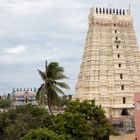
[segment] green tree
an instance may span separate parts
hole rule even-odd
[[[40,129],[42,128],[35,130],[28,131],[30,132],[28,133],[22,138],[19,140],[73,140],[63,135],[56,134],[55,132],[51,131],[46,128]]]
[[[78,100],[76,101],[72,101],[67,104],[67,109],[66,107],[65,112],[71,112],[73,114],[78,113],[82,114],[85,119],[90,125],[91,126],[93,131],[93,135],[92,135],[95,140],[107,140],[109,139],[109,135],[113,133],[112,127],[108,119],[106,118],[105,113],[101,106],[99,106],[95,105],[95,101],[93,100],[89,101],[79,102]]]
[[[112,129],[111,125],[107,119],[103,110],[101,106],[97,106],[94,101],[86,101],[82,102],[76,101],[70,101],[67,105],[64,114],[61,114],[55,117],[54,117],[53,121],[54,121],[53,125],[49,126],[49,130],[50,129],[59,134],[66,135],[70,135],[73,139],[78,140],[107,140],[109,139],[109,135],[112,134]]]
[[[9,108],[11,105],[11,101],[8,99],[0,99],[0,108]]]
[[[46,104],[46,98],[47,100],[47,104],[50,112],[52,115],[51,105],[53,105],[58,98],[59,93],[60,94],[64,94],[64,91],[63,93],[62,88],[65,89],[69,89],[69,87],[66,83],[61,81],[62,80],[66,78],[67,78],[64,74],[64,70],[62,66],[61,68],[57,62],[52,62],[48,64],[47,65],[47,60],[45,63],[45,71],[43,72],[39,70],[38,71],[40,75],[44,82],[40,87],[38,90],[37,95],[37,100],[39,100],[39,103],[42,104]]]
[[[72,101],[68,102],[65,110],[63,114],[60,114],[56,116],[50,116],[47,111],[43,108],[39,107],[34,107],[31,105],[20,106],[14,109],[10,109],[5,112],[0,112],[0,139],[3,140],[18,140],[23,137],[30,140],[30,139],[37,140],[44,140],[46,139],[55,140],[55,139],[52,135],[56,136],[56,138],[64,140],[107,140],[109,139],[108,135],[112,134],[112,129],[111,125],[105,116],[105,114],[101,106],[97,106],[94,101],[86,101],[82,102],[76,101]],[[43,129],[38,129],[41,128]]]
[[[93,137],[93,130],[92,128],[85,118],[85,116],[83,114],[79,113],[74,113],[74,114],[70,112],[65,112],[64,114],[56,116],[55,118],[54,116],[54,121],[53,125],[50,126],[49,129],[57,133],[58,134],[65,135],[70,137],[75,140],[96,140]]]
[[[24,106],[20,106],[15,109],[11,109],[6,112],[0,114],[0,136],[2,139],[3,140],[18,140],[26,134],[30,129],[34,129],[48,127],[50,125],[52,125],[52,121],[49,114],[48,113],[45,109],[37,107],[33,107],[32,105],[26,105]]]

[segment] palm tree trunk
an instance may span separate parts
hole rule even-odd
[[[45,75],[46,79],[45,80],[45,86],[47,93],[46,92],[47,97],[47,101],[48,107],[49,110],[51,115],[53,115],[53,113],[51,109],[51,102],[50,97],[48,91],[48,84],[47,80],[48,76],[48,68],[47,61],[45,61],[45,69],[46,67]]]
[[[47,105],[48,103],[48,108],[51,115],[53,115],[53,113],[51,107],[50,97],[49,97],[47,93],[47,103],[48,101]]]
[[[53,115],[53,113],[51,109],[51,102],[50,97],[48,91],[48,85],[46,80],[45,82],[45,86],[46,90],[47,100],[48,109],[50,113],[50,115]]]

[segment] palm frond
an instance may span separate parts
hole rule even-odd
[[[46,80],[46,76],[45,73],[39,70],[38,71],[41,77],[44,81]]]
[[[45,69],[47,73],[48,70],[47,59],[45,62]]]
[[[55,84],[60,87],[66,89],[70,89],[70,87],[64,82],[56,82],[55,80]]]
[[[59,88],[55,85],[52,85],[53,90],[58,94],[60,94],[64,95],[66,94],[62,91],[63,90]]]
[[[48,77],[54,77],[56,73],[57,71],[58,73],[58,63],[54,62],[50,63],[49,62],[48,69],[47,73]]]
[[[56,91],[55,92],[53,85],[50,85],[47,90],[47,97],[50,98],[50,101],[53,102],[52,100],[55,100],[56,97],[57,99],[58,95]]]
[[[49,78],[56,79],[56,80],[68,78],[63,74],[64,72],[64,70],[62,66],[61,68],[57,62],[53,62],[48,65],[48,70],[47,74]]]
[[[42,84],[38,90],[37,93],[36,98],[37,100],[40,105],[46,105],[47,104],[46,91],[46,87],[45,89],[44,84]]]
[[[58,72],[60,73],[56,73],[55,79],[58,80],[64,79],[68,79],[68,77],[64,75],[65,74]]]
[[[55,103],[59,98],[58,94],[54,91],[52,91],[50,95],[52,96],[50,96],[51,104],[55,104]]]
[[[41,91],[44,85],[43,83],[38,89],[36,95],[36,99],[38,100],[40,96]]]

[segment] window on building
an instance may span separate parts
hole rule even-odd
[[[116,37],[116,40],[118,40],[118,37]]]
[[[112,9],[110,9],[110,14],[112,14]]]
[[[117,30],[115,30],[115,33],[117,33]]]
[[[126,104],[126,99],[127,98],[123,97],[123,104]]]
[[[121,85],[121,89],[124,90],[124,85]]]
[[[113,13],[115,13],[115,9],[113,9]]]
[[[117,45],[116,47],[118,50],[119,46],[119,45]]]
[[[122,116],[126,116],[129,115],[128,111],[125,107],[123,110],[122,108],[122,113],[121,114]]]
[[[123,75],[121,74],[120,73],[120,78],[123,79]]]
[[[119,67],[121,67],[121,64],[119,64]]]
[[[106,9],[106,14],[108,14],[108,9]]]
[[[98,13],[98,8],[96,8],[96,13]]]
[[[99,9],[100,15],[102,13],[102,9],[100,7],[100,11]]]
[[[122,15],[122,10],[120,10],[119,14]]]
[[[118,10],[117,8],[116,13],[118,16]]]
[[[125,15],[125,10],[123,10],[123,15]]]
[[[118,54],[118,58],[120,58],[120,54]]]

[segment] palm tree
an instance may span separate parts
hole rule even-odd
[[[64,70],[62,66],[61,68],[57,62],[52,62],[48,64],[47,65],[47,60],[45,63],[45,71],[43,72],[39,70],[38,71],[40,75],[44,82],[40,87],[37,92],[37,100],[38,100],[40,104],[45,105],[47,102],[48,108],[51,114],[52,114],[51,106],[54,102],[59,96],[59,94],[60,94],[64,95],[64,91],[63,93],[62,88],[65,89],[69,89],[69,87],[66,83],[61,81],[62,80],[67,78],[64,74]]]

